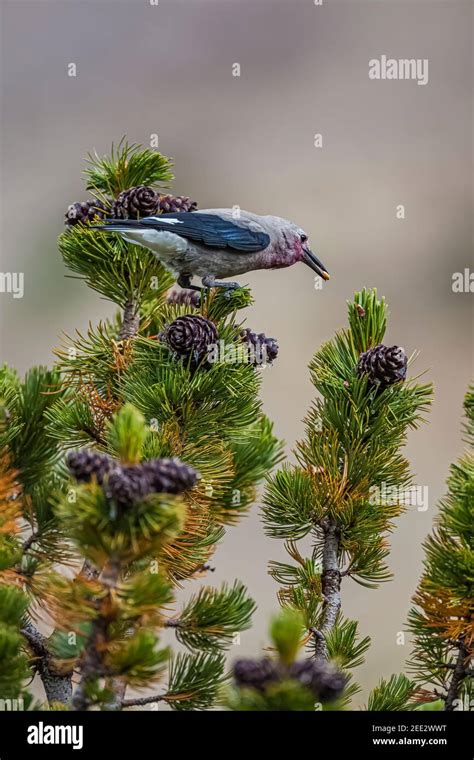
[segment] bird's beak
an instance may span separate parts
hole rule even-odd
[[[309,248],[304,248],[303,258],[303,262],[308,266],[315,272],[324,280],[329,280],[330,276],[326,269],[322,263]]]

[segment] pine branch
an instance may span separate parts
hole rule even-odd
[[[161,695],[154,695],[146,697],[127,699],[122,700],[121,706],[124,708],[135,706],[144,706],[150,704],[156,703],[162,701],[166,701],[167,694]]]
[[[124,308],[123,319],[119,334],[119,339],[122,340],[128,339],[135,336],[138,332],[140,323],[139,310],[137,305],[133,299],[129,299],[126,303]]]
[[[287,551],[296,564],[270,563],[270,573],[283,587],[278,594],[281,604],[298,609],[303,613],[315,661],[322,661],[330,657],[337,637],[341,604],[341,580],[346,577],[368,588],[374,588],[391,577],[386,561],[389,549],[386,535],[394,528],[394,519],[404,511],[402,492],[411,484],[409,464],[401,453],[409,429],[417,427],[431,401],[431,385],[418,385],[398,374],[378,376],[363,368],[360,355],[378,346],[383,355],[392,349],[381,346],[387,322],[387,309],[384,300],[378,300],[376,292],[363,290],[348,305],[349,329],[338,332],[333,340],[324,344],[314,356],[310,364],[311,379],[320,396],[314,403],[306,419],[306,437],[296,447],[297,466],[286,466],[269,478],[264,498],[264,517],[266,532],[272,537],[286,540]],[[295,543],[311,533],[315,539],[312,557],[304,558],[300,554]],[[361,652],[352,658],[358,663],[369,642],[364,642]],[[348,639],[347,662],[355,644]],[[347,694],[357,688],[352,684]]]
[[[72,695],[72,670],[65,672],[63,668],[61,673],[55,665],[54,658],[49,648],[48,640],[36,627],[31,621],[27,621],[24,625],[21,632],[27,641],[30,648],[33,654],[33,664],[40,677],[44,687],[47,700],[50,706],[57,703],[67,706],[71,705]]]
[[[172,162],[156,150],[145,148],[138,144],[129,144],[124,136],[117,146],[113,145],[109,156],[100,156],[96,153],[89,154],[88,160],[89,166],[84,172],[87,178],[87,189],[115,197],[122,191],[138,185],[152,186],[157,185],[166,186],[173,178],[171,171]]]
[[[90,682],[102,676],[107,675],[104,658],[104,645],[107,641],[108,635],[108,627],[111,620],[109,609],[114,592],[120,579],[121,571],[120,563],[111,559],[103,570],[101,578],[103,584],[107,589],[107,596],[101,600],[97,618],[93,621],[90,635],[85,647],[79,666],[81,677],[72,702],[74,710],[86,710],[92,702],[88,692]]]
[[[382,679],[377,687],[370,692],[367,708],[368,711],[399,711],[414,710],[416,705],[412,700],[415,690],[415,683],[402,674],[398,675],[392,675],[388,681]]]
[[[227,679],[224,673],[224,656],[220,654],[201,653],[199,654],[178,654],[171,664],[168,690],[166,696],[166,702],[175,710],[185,711],[192,710],[201,710],[210,706],[216,697],[218,690]]]
[[[37,531],[33,531],[25,540],[22,545],[22,554],[25,555],[33,545],[33,544],[37,542],[41,536],[41,532]]]
[[[472,677],[472,671],[469,666],[469,653],[468,648],[461,644],[458,653],[451,677],[445,701],[445,711],[453,711],[457,709],[462,683],[468,677]]]
[[[339,545],[338,532],[334,522],[328,522],[324,529],[324,539],[322,563],[322,592],[324,601],[321,622],[315,644],[315,658],[320,659],[327,659],[328,655],[326,637],[332,630],[337,620],[341,605],[340,589],[341,585],[341,574],[339,568]]]
[[[204,587],[197,594],[192,596],[177,619],[171,619],[167,621],[166,626],[175,629],[177,640],[191,650],[211,651],[225,649],[229,647],[236,632],[244,631],[250,626],[251,618],[256,606],[254,602],[247,595],[247,588],[242,584],[237,581],[231,588],[225,584],[219,589]]]

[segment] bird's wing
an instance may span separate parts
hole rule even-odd
[[[207,246],[221,249],[226,248],[239,253],[251,253],[263,250],[270,244],[270,237],[261,229],[256,229],[259,225],[252,225],[253,229],[217,215],[200,212],[180,212],[175,214],[169,213],[156,216],[145,217],[139,220],[108,220],[102,225],[96,225],[95,228],[119,232],[144,230],[167,231],[187,239]]]

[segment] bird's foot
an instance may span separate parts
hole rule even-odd
[[[221,288],[226,291],[225,295],[230,298],[230,292],[234,290],[239,289],[242,287],[238,282],[232,281],[221,281],[215,280],[214,276],[210,275],[202,277],[202,285],[207,288]]]
[[[201,292],[201,286],[193,285],[189,276],[185,275],[180,275],[177,280],[178,284],[181,288]]]

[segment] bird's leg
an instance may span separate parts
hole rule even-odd
[[[207,288],[222,288],[228,290],[232,290],[236,289],[241,288],[240,283],[232,281],[227,282],[223,281],[217,281],[213,275],[207,275],[202,278],[202,285]]]
[[[191,279],[188,275],[180,274],[177,280],[178,285],[182,288],[187,289],[193,290],[201,292],[201,287],[192,284]]]

